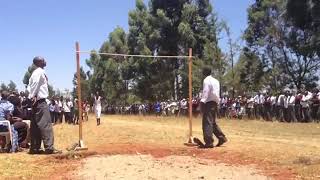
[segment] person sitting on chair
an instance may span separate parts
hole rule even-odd
[[[29,144],[28,146],[29,137],[30,131],[29,133],[30,128],[27,123],[23,122],[23,120],[29,120],[27,115],[25,111],[23,111],[21,101],[20,97],[16,95],[15,96],[11,96],[8,101],[14,105],[14,109],[11,115],[13,116],[7,119],[10,120],[11,124],[13,124],[14,128],[18,131],[18,137],[19,147],[26,148],[28,148]]]
[[[12,113],[14,109],[14,105],[8,101],[9,94],[7,91],[3,91],[1,94],[0,109],[0,121],[9,120],[11,124],[12,122]],[[11,144],[12,148],[11,147],[11,152],[16,152],[18,149],[18,132],[12,125],[10,130],[12,134],[12,140]]]

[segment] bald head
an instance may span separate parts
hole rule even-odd
[[[38,56],[33,59],[33,64],[38,67],[43,68],[46,66],[46,62],[44,58],[40,56]]]

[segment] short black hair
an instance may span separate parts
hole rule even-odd
[[[7,100],[9,96],[9,92],[4,90],[4,91],[1,92],[1,95],[2,99]]]
[[[36,56],[35,58],[34,56],[33,63],[34,65],[38,67],[41,65],[39,63],[45,60],[44,59],[44,58],[40,56]]]
[[[208,76],[210,76],[212,72],[211,71],[211,67],[205,66],[205,68],[204,66],[202,71],[203,75],[207,77]]]

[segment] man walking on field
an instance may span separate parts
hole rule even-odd
[[[201,103],[200,105],[202,114],[203,114],[202,124],[203,134],[205,144],[203,144],[196,137],[194,140],[199,146],[201,148],[213,148],[214,146],[213,144],[214,140],[212,136],[213,134],[217,137],[219,141],[217,145],[215,146],[220,146],[226,142],[227,142],[227,139],[224,134],[216,123],[217,114],[219,101],[220,97],[220,85],[219,81],[211,76],[211,70],[208,66],[203,69],[203,74],[205,78],[203,82],[203,90],[202,97],[200,101]]]

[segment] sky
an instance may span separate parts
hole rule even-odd
[[[16,0],[0,0],[0,60],[1,64],[0,77],[0,83],[4,83],[8,84],[10,80],[16,83],[19,90],[24,90],[24,86],[22,80],[27,69],[32,63],[32,59],[36,56],[43,56],[47,62],[46,72],[49,80],[49,84],[53,85],[56,90],[72,89],[72,83],[73,75],[76,71],[75,50],[75,42],[80,41],[80,50],[86,50],[99,49],[101,45],[108,37],[109,33],[113,31],[115,27],[119,26],[128,31],[128,12],[135,8],[135,0],[122,0],[120,1],[108,0],[30,0],[26,1]],[[228,24],[231,30],[233,39],[239,39],[247,24],[247,9],[252,0],[211,0],[215,10],[220,18],[224,19]],[[89,57],[86,55],[81,55],[81,61],[83,66],[85,66],[85,59]],[[222,39],[221,44],[222,48],[226,49],[225,39]]]

